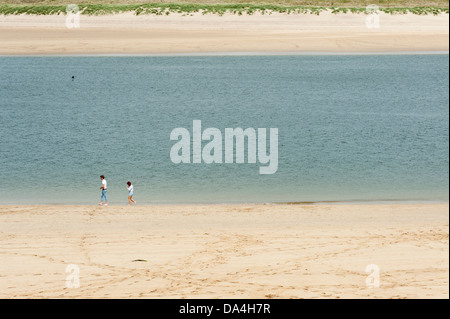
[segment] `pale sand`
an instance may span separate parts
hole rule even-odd
[[[80,16],[80,29],[68,29],[65,25],[66,16],[0,16],[0,55],[97,54],[167,54],[190,53],[267,52],[271,53],[282,52],[303,53],[314,52],[393,52],[416,51],[449,51],[449,14],[442,14],[438,16],[400,15],[380,14],[380,29],[370,29],[366,27],[365,14],[333,14],[325,12],[318,16],[309,14],[280,14],[264,15],[258,14],[241,16],[228,14],[223,16],[195,14],[191,16],[172,14],[168,16],[136,16],[130,13],[105,16]]]
[[[244,205],[101,207],[91,206],[0,206],[0,298],[113,298],[401,298],[449,298],[449,204],[299,205],[253,205]],[[66,288],[66,266],[74,263],[80,268],[80,288]],[[380,269],[380,288],[366,288],[366,267],[375,263]],[[139,258],[148,262],[132,262]]]

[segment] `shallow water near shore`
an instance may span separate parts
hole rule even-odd
[[[127,203],[126,181],[131,180],[135,188],[135,199],[142,204],[165,203],[292,202],[335,201],[448,201],[449,183],[449,79],[448,55],[409,55],[316,56],[101,57],[0,57],[0,204],[89,204],[100,200],[100,174],[106,175],[110,204]],[[279,128],[279,169],[274,175],[259,175],[260,164],[173,164],[170,158],[170,150],[175,142],[169,139],[173,128],[183,127],[192,132],[193,120],[201,120],[203,129],[211,127],[224,132],[225,128]]]

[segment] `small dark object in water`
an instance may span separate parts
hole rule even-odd
[[[76,79],[75,78],[75,76],[72,76],[72,80]]]

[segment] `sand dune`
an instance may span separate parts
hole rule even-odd
[[[0,237],[2,244],[0,251],[0,298],[274,298],[449,298],[449,204],[337,205],[234,205],[105,207],[87,206],[0,206]],[[380,288],[368,288],[366,268],[370,263],[379,266]],[[66,281],[70,275],[65,268],[72,263],[79,267],[79,288],[66,288]]]
[[[333,14],[325,12],[318,16],[309,14],[281,14],[241,16],[228,14],[223,16],[195,14],[191,16],[172,14],[168,16],[135,16],[129,13],[106,16],[81,16],[79,29],[66,29],[65,16],[29,16],[25,15],[13,16],[0,16],[0,54],[7,55],[72,54],[166,54],[181,53],[278,52],[306,53],[311,52],[360,52],[449,51],[449,17],[446,13],[438,16],[400,15],[380,14],[380,28],[367,28],[365,14]]]

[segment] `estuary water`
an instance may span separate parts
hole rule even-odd
[[[90,57],[0,57],[0,204],[94,204],[100,200],[100,175],[104,174],[108,183],[108,197],[110,204],[128,204],[126,182],[131,181],[134,186],[134,198],[141,204],[337,201],[449,201],[449,57],[445,55],[266,56]],[[259,173],[260,163],[173,164],[169,154],[176,141],[169,140],[173,128],[186,128],[192,134],[194,120],[200,120],[203,128],[218,128],[223,134],[226,128],[278,128],[278,171],[265,176]]]

